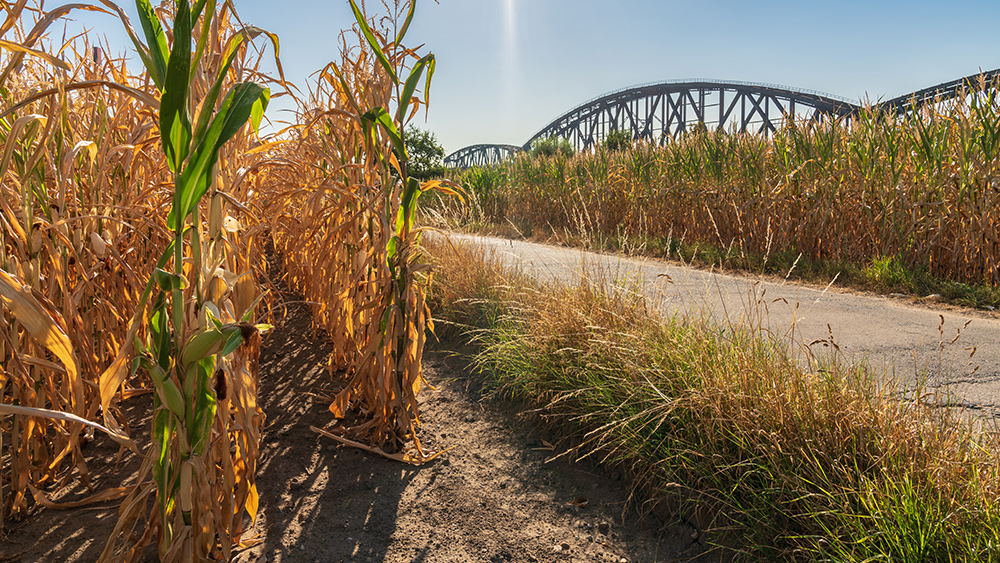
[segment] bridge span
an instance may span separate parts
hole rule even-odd
[[[777,130],[790,116],[799,121],[848,118],[865,108],[856,101],[820,92],[770,84],[699,79],[645,84],[617,90],[585,102],[552,121],[521,146],[481,144],[463,148],[445,158],[446,166],[464,168],[495,163],[522,151],[527,151],[536,140],[551,137],[565,138],[578,150],[585,150],[599,143],[612,131],[621,130],[630,131],[633,138],[662,144],[696,126],[742,133],[769,134]],[[934,103],[988,87],[995,88],[1000,78],[1000,69],[944,83],[871,105],[872,110],[893,113],[906,113],[929,103]]]

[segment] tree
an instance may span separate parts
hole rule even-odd
[[[433,132],[422,130],[414,126],[408,126],[405,131],[405,138],[409,159],[407,165],[407,170],[410,176],[421,181],[425,181],[435,177],[443,176],[445,169],[442,160],[446,154]]]
[[[615,129],[606,136],[603,142],[604,148],[609,151],[618,151],[625,150],[631,147],[633,143],[632,133],[627,130]]]
[[[567,139],[556,137],[547,137],[533,142],[531,146],[530,153],[532,158],[540,156],[554,156],[558,154],[565,156],[571,156],[575,153],[575,149]]]

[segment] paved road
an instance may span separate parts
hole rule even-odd
[[[640,282],[648,295],[663,306],[666,312],[704,312],[723,322],[745,322],[790,339],[800,351],[806,345],[818,355],[831,348],[815,341],[827,341],[831,335],[847,361],[864,361],[893,375],[907,387],[922,377],[930,388],[946,389],[954,402],[987,417],[1000,417],[1000,320],[992,313],[937,306],[921,306],[906,298],[860,295],[837,288],[815,289],[795,284],[713,273],[657,260],[600,254],[576,249],[487,237],[451,235],[455,239],[471,240],[497,250],[498,255],[510,263],[521,264],[528,273],[544,278],[574,279],[582,267],[599,268]],[[951,344],[959,330],[960,338]]]

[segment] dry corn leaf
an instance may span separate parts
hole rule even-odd
[[[44,60],[47,62],[64,70],[71,70],[69,64],[48,53],[29,48],[17,43],[11,42],[6,40],[0,39],[0,47],[13,52],[17,52],[27,54]]]
[[[0,403],[0,413],[7,414],[13,414],[32,417],[39,417],[81,424],[101,430],[107,434],[119,443],[138,453],[138,450],[132,441],[118,434],[99,424],[66,412],[40,408],[15,405],[11,405]]]
[[[372,447],[367,445],[329,432],[314,426],[310,426],[311,430],[317,433],[335,440],[347,446],[353,447],[379,455],[388,459],[414,465],[420,465],[428,462],[453,449],[455,446],[427,454],[420,451],[416,454],[408,452],[402,452],[390,454],[379,448]]]
[[[346,389],[338,393],[334,401],[330,404],[329,409],[335,418],[341,419],[346,417],[347,409],[349,405],[351,394],[351,389]]]
[[[121,499],[131,492],[136,487],[132,486],[120,487],[108,489],[80,500],[67,502],[53,502],[43,493],[29,483],[27,488],[31,491],[35,501],[46,508],[54,510],[63,510],[79,508],[93,504]]]
[[[66,324],[60,319],[53,319],[50,313],[54,308],[46,307],[14,277],[0,269],[0,297],[29,334],[61,360],[71,381],[78,381],[78,368],[73,353],[73,348],[69,338],[60,326]]]

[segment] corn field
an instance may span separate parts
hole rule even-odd
[[[878,258],[893,257],[909,268],[959,282],[1000,284],[1000,210],[1000,104],[995,86],[979,82],[965,95],[904,115],[883,115],[868,110],[847,121],[789,122],[771,137],[700,130],[661,147],[640,142],[623,151],[600,149],[577,155],[533,158],[523,155],[497,166],[469,170],[459,175],[474,201],[467,210],[446,202],[440,209],[457,221],[512,224],[523,232],[555,232],[586,241],[597,237],[702,244],[765,257],[783,249],[821,260],[865,266]]]
[[[228,560],[256,515],[258,502],[254,479],[264,415],[257,401],[260,334],[271,329],[262,316],[270,307],[268,255],[275,254],[289,286],[314,304],[315,319],[335,344],[330,368],[348,374],[349,383],[330,405],[331,423],[354,412],[355,425],[319,431],[341,440],[358,440],[404,462],[420,463],[434,456],[415,440],[425,330],[431,328],[422,286],[428,268],[419,259],[419,228],[414,224],[417,201],[425,189],[456,194],[441,181],[421,184],[407,176],[404,126],[426,103],[435,57],[402,46],[414,9],[412,2],[385,2],[377,18],[351,1],[358,25],[342,33],[342,57],[321,69],[291,127],[265,138],[257,130],[272,95],[296,92],[282,75],[276,35],[240,23],[232,2],[175,0],[153,7],[148,0],[135,0],[141,19],[136,25],[110,0],[91,6],[75,4],[46,11],[32,0],[2,1],[5,15],[0,30],[0,287],[0,523],[24,517],[33,505],[58,506],[48,497],[73,478],[89,484],[88,466],[80,445],[97,429],[143,458],[137,483],[97,491],[89,501],[123,500],[101,561],[133,561],[152,542],[163,561]],[[76,10],[102,11],[110,24],[124,25],[145,68],[137,75],[122,60],[97,56],[87,34],[62,44],[48,36],[49,27]],[[154,396],[149,443],[139,443],[121,402],[143,393]],[[279,76],[264,75],[256,43],[273,43]]]

